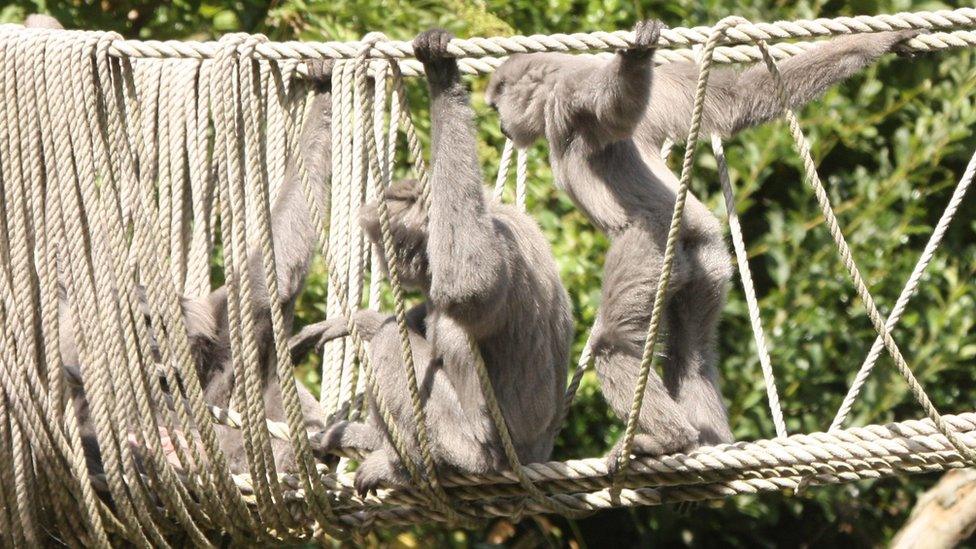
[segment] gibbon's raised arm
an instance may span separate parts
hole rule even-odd
[[[917,29],[837,37],[824,42],[803,53],[777,63],[789,98],[787,106],[791,109],[799,107],[820,96],[830,87],[848,78],[886,53],[903,51],[903,43],[918,35]],[[760,62],[744,70],[725,68],[712,71],[702,121],[702,136],[718,133],[724,137],[729,137],[744,129],[772,120],[782,114],[783,108],[774,78],[764,63]],[[699,66],[691,63],[670,63],[657,68],[656,81],[645,122],[649,127],[648,137],[659,143],[665,138],[683,142],[688,132]]]
[[[451,39],[449,33],[424,33],[419,39],[414,53],[424,64],[430,91],[432,130],[428,251],[431,274],[430,301],[464,324],[472,320],[483,322],[497,311],[507,292],[509,278],[504,240],[496,234],[497,228],[487,210],[473,122],[474,114],[455,59],[446,57],[446,43],[432,43]]]
[[[569,73],[560,83],[567,88],[561,95],[568,97],[561,123],[566,124],[583,124],[592,129],[586,135],[595,142],[588,143],[592,149],[599,149],[608,144],[631,136],[648,105],[652,83],[653,61],[654,53],[663,25],[658,21],[640,21],[635,28],[635,44],[633,48],[619,51],[610,62],[596,68],[589,69],[583,68],[576,72]]]
[[[282,303],[291,303],[302,289],[305,277],[319,237],[319,230],[304,192],[298,162],[292,160],[288,164],[282,186],[271,212],[272,237],[276,263],[279,296]],[[322,212],[328,180],[331,175],[331,124],[332,120],[331,71],[332,61],[308,61],[309,77],[315,90],[310,109],[302,130],[298,149],[294,154],[301,155],[318,212]],[[264,289],[264,279],[260,250],[254,250],[250,252],[251,268],[258,270],[252,277]],[[261,296],[267,296],[267,290],[263,289]]]
[[[297,150],[293,152],[288,162],[280,191],[271,209],[271,235],[275,261],[279,298],[290,322],[290,310],[302,289],[320,232],[304,191],[298,159],[299,154],[308,177],[312,196],[320,213],[324,207],[328,180],[331,174],[331,130],[332,114],[331,73],[333,61],[307,61],[308,76],[314,91],[309,111],[303,126]],[[217,332],[226,330],[222,324],[226,319],[226,287],[220,287],[205,298],[184,301],[184,315],[190,336],[216,339],[220,336],[207,326],[217,323]],[[264,274],[262,253],[259,248],[248,249],[248,265],[251,280],[254,311],[258,320],[259,340],[262,345],[270,337],[269,294]],[[204,311],[209,311],[212,316],[210,322],[200,322],[209,316]]]

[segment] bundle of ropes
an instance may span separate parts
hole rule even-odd
[[[388,250],[371,248],[353,215],[363,201],[376,196],[392,180],[399,134],[405,135],[414,169],[423,182],[425,166],[406,102],[403,77],[420,73],[410,45],[373,34],[357,43],[271,42],[261,36],[231,34],[216,42],[126,41],[114,33],[31,29],[6,24],[0,27],[0,183],[4,208],[0,238],[0,536],[5,546],[36,545],[52,534],[71,545],[107,545],[120,538],[141,546],[163,545],[176,534],[197,545],[210,545],[216,531],[250,542],[290,541],[428,519],[453,523],[554,512],[575,515],[609,507],[698,500],[966,466],[976,460],[976,412],[942,417],[930,402],[891,336],[976,173],[974,154],[891,313],[883,319],[856,266],[816,170],[809,146],[793,112],[785,113],[805,174],[855,288],[878,334],[828,432],[790,435],[785,427],[720,138],[711,138],[777,438],[702,448],[689,454],[624,459],[620,474],[611,477],[602,458],[522,465],[509,450],[510,470],[479,478],[429,468],[415,472],[416,487],[361,497],[354,492],[346,457],[334,468],[312,461],[294,386],[280,304],[271,299],[278,376],[289,421],[267,421],[257,384],[258,363],[246,308],[247,286],[227,276],[232,336],[245,344],[233,347],[235,370],[248,388],[230,411],[204,402],[182,325],[180,297],[206,295],[211,289],[211,263],[219,243],[225,273],[246,272],[246,249],[262,249],[270,288],[274,272],[267,204],[274,199],[304,120],[308,87],[301,73],[304,59],[337,58],[333,76],[333,171],[327,211],[314,212],[324,234],[322,253],[329,273],[327,315],[349,317],[360,305],[379,309],[383,287],[370,270]],[[776,61],[804,51],[814,43],[777,41],[900,29],[925,29],[909,46],[919,52],[976,46],[976,8],[947,11],[755,24],[729,17],[715,26],[664,30],[656,62],[697,61],[701,68],[691,129],[685,147],[672,231],[676,235],[691,178],[709,69],[715,63],[763,62],[777,78]],[[466,73],[484,74],[515,52],[613,50],[630,44],[631,32],[455,39],[449,47]],[[882,351],[887,351],[925,413],[924,420],[844,429],[842,424]],[[360,415],[371,374],[362,342],[354,336],[329,342],[323,352],[321,405],[333,418]],[[271,460],[251,465],[251,475],[231,474],[214,440],[213,423],[238,428],[257,453],[268,452],[270,438],[289,441],[298,457],[298,472],[280,475]],[[82,383],[100,440],[115,442],[103,449],[104,474],[90,474],[80,442],[78,420],[66,394]],[[639,411],[650,367],[674,242],[670,237],[633,405]],[[199,435],[200,442],[181,449],[201,468],[181,470],[160,457],[160,428]],[[526,156],[507,143],[495,190],[502,196],[513,155],[516,159],[516,202],[525,207]],[[58,350],[59,322],[69,322],[79,340],[83,373],[65,371]],[[590,360],[585,350],[566,396],[570,403]],[[139,306],[143,300],[151,311],[156,359]],[[72,295],[68,316],[59,316],[59,283]],[[149,456],[138,467],[129,441],[134,435]],[[630,414],[624,447],[633,441],[636,413]],[[402,309],[402,291],[392,288],[397,309]],[[161,382],[183,390],[166,395]]]

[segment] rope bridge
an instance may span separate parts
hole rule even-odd
[[[943,417],[929,400],[891,335],[976,174],[975,153],[888,318],[882,317],[850,253],[795,115],[784,112],[806,175],[850,278],[878,334],[828,432],[789,435],[784,423],[720,138],[711,138],[777,438],[702,448],[688,454],[632,458],[626,450],[614,476],[602,458],[520,465],[512,448],[483,364],[478,365],[483,392],[508,455],[510,469],[479,478],[436,468],[425,451],[422,464],[406,460],[415,487],[360,497],[353,489],[348,455],[330,467],[310,457],[317,433],[305,434],[275,281],[269,214],[303,123],[309,88],[302,76],[304,59],[334,58],[332,177],[326,210],[311,212],[323,233],[322,253],[329,273],[326,314],[348,318],[361,306],[378,309],[383,290],[377,270],[381,254],[394,259],[387,215],[381,211],[384,246],[370,246],[354,216],[361,203],[374,197],[393,179],[398,136],[405,136],[414,171],[425,181],[425,166],[404,93],[404,77],[422,73],[409,44],[373,34],[356,43],[271,42],[261,36],[234,34],[215,42],[126,41],[114,33],[47,30],[0,24],[0,181],[4,211],[0,232],[0,530],[4,545],[35,545],[53,535],[66,543],[105,546],[122,539],[140,546],[164,545],[176,538],[207,547],[218,531],[252,543],[288,542],[428,519],[463,524],[488,518],[554,512],[573,516],[608,507],[690,501],[963,467],[976,460],[976,412]],[[714,26],[663,30],[656,62],[697,61],[701,67],[668,246],[624,445],[630,449],[652,359],[671,257],[691,176],[708,76],[713,63],[763,62],[779,83],[776,61],[807,50],[814,42],[781,41],[900,29],[926,30],[907,45],[920,52],[976,46],[976,8],[959,10],[755,24],[731,17]],[[205,402],[182,318],[181,297],[209,294],[213,258],[223,261],[237,390],[229,410]],[[628,46],[634,36],[627,32],[455,39],[449,47],[466,73],[489,73],[511,52],[611,50]],[[351,324],[351,336],[329,342],[323,351],[321,406],[331,417],[359,417],[365,412],[364,395],[375,384],[363,343]],[[924,411],[927,419],[844,430],[843,423],[882,351],[887,351]],[[280,384],[287,422],[266,419],[252,317],[247,253],[259,249],[271,298],[276,383]],[[101,449],[104,474],[90,474],[71,393],[83,386]],[[215,440],[217,424],[242,430],[249,457],[249,475],[232,474]],[[511,160],[516,157],[515,200],[524,209],[527,157],[507,142],[494,191],[499,198],[508,184]],[[74,334],[83,371],[64,369],[59,349],[59,329]],[[270,440],[286,441],[297,455],[295,472],[276,472]],[[195,442],[174,445],[182,468],[163,455],[164,434],[184,433]],[[422,449],[429,447],[426,431],[397,434],[378,394],[379,413],[396,440],[416,436]],[[398,323],[403,327],[404,296],[392,260],[390,281]],[[566,394],[570,404],[590,359],[586,349]],[[416,418],[423,419],[415,380],[408,377]],[[408,342],[403,360],[412,373]]]

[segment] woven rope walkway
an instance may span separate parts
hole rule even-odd
[[[844,240],[795,116],[785,113],[806,173],[846,268],[878,335],[828,433],[787,435],[720,139],[711,139],[777,438],[700,449],[687,455],[631,458],[625,451],[614,479],[601,458],[519,465],[499,411],[492,410],[512,470],[477,478],[439,469],[432,460],[406,332],[405,309],[386,212],[381,212],[383,246],[369,246],[353,214],[363,201],[377,196],[392,178],[398,133],[404,134],[417,178],[426,181],[426,169],[406,99],[403,77],[421,73],[410,46],[373,33],[357,43],[273,43],[261,36],[229,35],[216,42],[131,42],[111,33],[43,30],[0,24],[0,181],[5,218],[0,233],[0,545],[34,547],[53,533],[70,545],[108,546],[123,539],[142,548],[183,542],[208,547],[221,531],[240,541],[264,543],[344,536],[360,529],[435,520],[459,524],[492,517],[554,512],[574,516],[609,507],[698,500],[966,466],[976,458],[976,412],[943,417],[930,402],[891,335],[972,182],[976,168],[975,153],[888,319],[881,317]],[[333,173],[331,182],[302,180],[310,203],[314,185],[330,185],[324,210],[313,208],[329,273],[326,314],[348,318],[362,305],[378,308],[382,287],[373,267],[386,256],[417,433],[399,432],[380,394],[376,406],[401,454],[406,437],[416,437],[423,460],[404,460],[416,488],[361,498],[353,491],[348,455],[331,469],[311,459],[318,434],[306,435],[287,349],[286,322],[277,291],[269,204],[277,194],[304,120],[308,93],[301,59],[338,58],[333,77]],[[976,8],[958,10],[758,24],[731,17],[713,26],[664,31],[656,62],[696,61],[702,69],[665,260],[672,256],[699,137],[698,122],[712,64],[762,61],[776,77],[776,61],[805,51],[816,42],[781,41],[908,28],[930,30],[908,43],[917,52],[976,46]],[[218,245],[223,259],[236,387],[229,410],[208,405],[196,377],[180,301],[211,291],[209,268]],[[630,45],[631,32],[585,34],[457,39],[449,45],[466,73],[488,74],[510,53],[548,51],[598,53]],[[334,418],[361,418],[375,382],[363,341],[350,322],[351,336],[330,342],[323,354],[321,405]],[[882,351],[887,350],[929,419],[843,430],[843,423]],[[271,290],[270,316],[276,357],[272,376],[281,387],[286,421],[269,421],[260,389],[260,360],[250,293],[255,275]],[[102,451],[103,473],[90,475],[81,448],[81,425],[70,396],[83,388],[90,405],[90,425]],[[514,201],[526,209],[527,155],[507,143],[493,193],[503,197],[515,161]],[[249,474],[232,474],[217,443],[215,424],[241,430]],[[666,266],[657,295],[633,404],[640,409],[669,272]],[[73,333],[83,369],[63,369],[57,333]],[[192,433],[197,443],[177,447],[178,468],[163,455],[164,433]],[[295,473],[276,471],[272,442],[286,444],[298,458]],[[568,409],[590,360],[586,350],[565,395]],[[496,406],[483,364],[478,367],[489,407]],[[623,442],[628,449],[637,426],[632,413]],[[260,261],[261,273],[248,268],[250,255]],[[58,310],[61,284],[67,295],[64,310]],[[163,382],[185,391],[166,394]],[[148,308],[152,330],[141,320]]]

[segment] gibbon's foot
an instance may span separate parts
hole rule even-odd
[[[356,471],[353,483],[357,493],[362,497],[376,493],[380,486],[394,487],[400,485],[402,481],[398,477],[384,451],[379,450],[372,453],[364,459]]]

